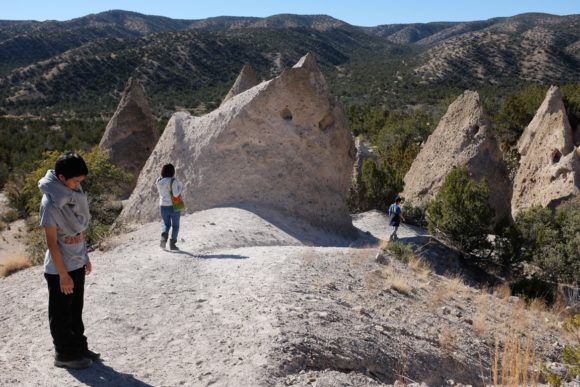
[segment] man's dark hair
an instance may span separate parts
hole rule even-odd
[[[164,164],[161,171],[161,176],[165,178],[166,177],[170,177],[170,178],[174,177],[175,173],[175,169],[173,165],[171,164]]]
[[[396,204],[397,202],[397,204],[405,200],[401,197],[397,197],[395,201]]]
[[[88,170],[87,166],[85,162],[81,156],[74,152],[68,152],[58,157],[56,161],[55,166],[55,173],[57,176],[62,175],[68,180],[69,179],[75,177],[88,175]]]

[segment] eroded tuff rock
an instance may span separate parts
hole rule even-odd
[[[170,162],[175,165],[177,178],[185,184],[183,194],[188,213],[219,206],[253,206],[266,215],[271,210],[308,220],[313,224],[349,234],[354,231],[346,202],[351,180],[354,157],[354,145],[343,108],[330,93],[324,78],[317,66],[313,55],[307,54],[293,68],[284,70],[281,75],[234,96],[216,110],[199,118],[184,112],[174,113],[156,147],[143,168],[134,191],[121,214],[121,219],[131,222],[147,222],[158,218],[157,192],[152,188],[163,164]]]
[[[485,178],[490,188],[490,205],[494,208],[496,222],[510,215],[510,204],[511,189],[502,156],[497,143],[492,133],[489,121],[484,111],[477,92],[466,91],[452,103],[434,131],[423,146],[404,179],[405,185],[403,195],[410,204],[417,206],[424,206],[435,197],[449,172],[456,166],[465,165],[473,178],[477,180]]]
[[[552,207],[563,200],[579,194],[580,190],[580,149],[574,146],[574,139],[559,89],[553,85],[549,90],[543,102],[518,142],[518,150],[521,156],[520,164],[514,180],[513,195],[511,204],[513,216],[519,212],[534,205],[539,205]]]
[[[152,113],[142,85],[131,77],[127,84],[120,102],[115,113],[109,122],[98,147],[108,154],[110,162],[133,175],[136,180],[142,168],[155,146],[159,137],[155,119]],[[134,184],[126,189],[128,195]]]
[[[250,65],[245,64],[242,69],[236,80],[226,96],[223,98],[222,105],[234,96],[239,94],[257,85],[258,83],[257,76],[255,71]]]

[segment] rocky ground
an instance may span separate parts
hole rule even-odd
[[[567,340],[558,330],[559,318],[548,310],[526,308],[517,298],[486,290],[492,279],[474,272],[421,231],[405,226],[400,231],[401,242],[412,245],[424,259],[404,263],[385,253],[381,264],[376,261],[379,238],[387,238],[388,228],[384,215],[375,211],[355,216],[354,224],[363,231],[358,241],[349,241],[312,229],[307,225],[270,216],[270,223],[248,211],[235,208],[215,208],[183,217],[178,252],[164,251],[158,245],[160,222],[143,225],[109,241],[106,251],[95,251],[91,256],[95,271],[87,278],[84,317],[90,347],[101,353],[104,361],[80,372],[54,368],[46,307],[47,291],[40,266],[28,269],[0,280],[0,385],[192,386],[370,386],[423,383],[431,386],[492,383],[494,358],[508,355],[508,343],[517,341],[520,354],[533,354],[534,359],[555,360]],[[528,359],[527,366],[537,361]]]

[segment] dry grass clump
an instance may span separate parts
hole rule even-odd
[[[15,256],[9,258],[5,260],[3,264],[0,264],[0,277],[6,277],[14,273],[27,268],[31,267],[31,263],[29,262],[27,258],[20,256]]]
[[[414,257],[409,261],[408,266],[415,272],[418,279],[424,281],[428,281],[429,277],[432,272],[430,265],[421,258]]]
[[[389,278],[390,288],[402,294],[409,295],[412,289],[411,285],[408,282],[403,276],[399,275],[394,275]]]
[[[449,278],[446,282],[448,291],[451,295],[452,296],[459,293],[464,290],[465,290],[466,286],[464,281],[462,277],[458,275],[454,275]]]
[[[520,386],[537,385],[540,377],[540,360],[536,358],[534,340],[528,337],[521,339],[516,332],[512,331],[505,336],[504,340],[496,336],[494,360],[492,367],[492,373],[491,377],[493,386]],[[503,347],[499,342],[503,341]]]
[[[541,299],[537,298],[533,298],[528,304],[528,310],[540,313],[547,312],[548,308],[545,301]]]
[[[498,297],[502,299],[506,299],[510,297],[512,294],[511,295],[511,290],[508,284],[504,282],[499,285],[495,287],[494,292],[497,296]]]
[[[444,301],[448,299],[448,291],[446,287],[442,285],[437,285],[434,289],[430,294],[430,296],[431,302],[427,302],[430,309],[431,310],[435,309],[441,305]]]
[[[472,323],[473,331],[474,331],[476,335],[482,337],[487,331],[488,327],[488,323],[484,314],[477,314],[473,319],[473,325]]]
[[[390,241],[388,242],[383,241],[381,244],[381,249],[390,252],[394,257],[396,259],[402,262],[407,263],[411,260],[416,258],[415,254],[410,246],[399,242]]]

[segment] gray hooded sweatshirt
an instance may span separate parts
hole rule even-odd
[[[66,270],[69,272],[83,267],[88,260],[86,245],[85,241],[81,234],[89,226],[90,216],[87,199],[82,189],[76,191],[65,186],[58,178],[53,170],[49,170],[43,178],[38,182],[38,186],[43,195],[40,208],[40,223],[42,227],[48,226],[57,228],[57,242]],[[49,250],[45,252],[44,271],[48,274],[58,274]]]

